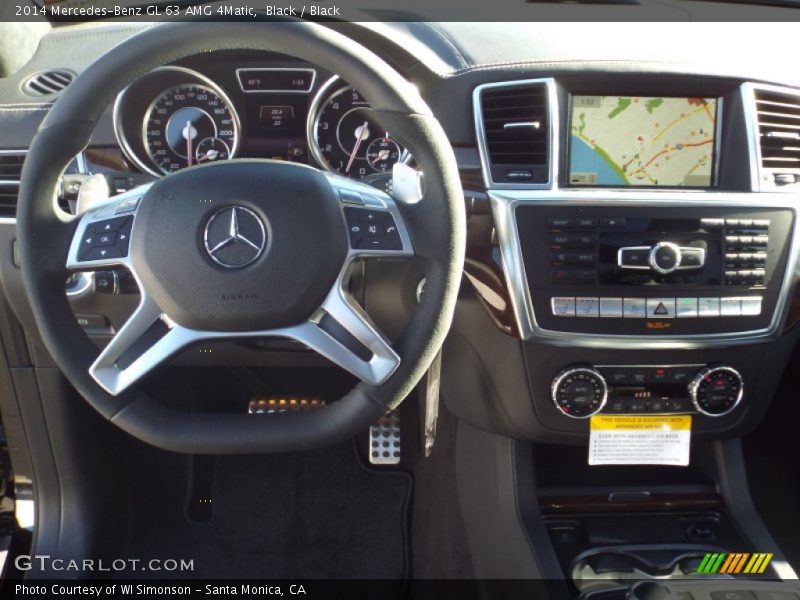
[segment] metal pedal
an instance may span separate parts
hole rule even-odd
[[[275,397],[256,397],[249,400],[248,414],[271,414],[312,410],[325,407],[325,401],[314,398],[297,398]]]
[[[397,411],[392,411],[370,427],[369,444],[369,462],[374,465],[396,465],[400,463],[401,457],[401,437],[400,416]]]

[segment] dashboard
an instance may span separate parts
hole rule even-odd
[[[738,435],[762,415],[800,332],[797,196],[800,180],[800,159],[793,125],[800,116],[800,79],[758,56],[781,55],[784,41],[765,29],[756,36],[763,52],[751,53],[717,35],[699,38],[688,56],[672,42],[677,30],[609,26],[603,44],[589,51],[573,43],[569,29],[553,24],[531,35],[530,25],[449,23],[386,25],[385,33],[352,26],[348,33],[392,64],[417,87],[449,137],[459,166],[469,229],[464,283],[451,335],[443,349],[442,395],[454,413],[470,422],[508,436],[580,444],[588,435],[588,416],[598,413],[692,413],[696,436]],[[119,96],[83,154],[84,172],[120,178],[120,189],[193,165],[236,157],[298,161],[387,189],[393,164],[415,162],[391,131],[382,131],[372,117],[368,101],[334,73],[285,55],[230,50],[191,57],[142,75]],[[419,262],[366,264],[354,291],[378,327],[396,340],[418,296],[424,274]],[[99,345],[108,342],[137,306],[136,286],[124,271],[76,275],[69,297],[80,324]],[[292,364],[309,360],[301,348],[280,339],[190,350],[175,357],[175,364]],[[3,142],[9,149],[26,147],[47,108],[38,106],[20,119],[17,105]],[[58,55],[77,56],[84,38],[57,33],[36,66],[60,64]],[[10,261],[0,273],[9,296],[22,293],[18,271]],[[109,47],[132,32],[99,25]],[[13,246],[13,227],[0,228],[0,243]],[[719,390],[705,390],[703,381],[720,381]],[[710,60],[719,54],[732,57],[721,65]],[[78,72],[87,66],[65,64]]]
[[[395,163],[414,161],[405,148],[377,123],[367,100],[344,80],[313,65],[284,57],[238,52],[222,52],[202,60],[190,59],[180,64],[164,66],[142,76],[119,95],[114,108],[114,128],[120,146],[129,161],[144,172],[158,177],[193,165],[235,158],[264,158],[309,164],[352,178],[381,183],[387,179]]]
[[[395,23],[373,29],[354,25],[344,31],[385,59],[418,88],[450,140],[460,172],[468,230],[464,276],[452,325],[440,355],[440,378],[433,372],[421,400],[438,388],[448,413],[468,426],[459,429],[458,460],[469,461],[474,480],[458,479],[459,492],[506,489],[506,480],[481,477],[512,465],[514,473],[533,477],[562,505],[613,484],[620,491],[615,511],[675,510],[677,484],[715,493],[729,488],[733,472],[711,471],[730,447],[718,441],[743,436],[780,407],[770,404],[800,339],[800,70],[785,67],[799,49],[793,25],[745,23],[737,36],[717,23],[702,23],[688,36],[688,23],[582,25],[574,23]],[[300,162],[388,189],[394,164],[415,162],[391,131],[382,131],[372,117],[368,101],[336,74],[287,56],[226,50],[192,57],[144,74],[117,97],[69,177],[107,175],[120,190],[205,162],[249,158]],[[585,468],[592,417],[632,422],[643,416],[691,422],[691,469]],[[145,383],[169,404],[183,395],[175,382],[188,379],[186,367],[215,368],[212,394],[251,367],[276,367],[300,384],[299,366],[329,367],[299,342],[267,338],[201,343],[173,356],[166,374]],[[371,260],[355,266],[350,291],[386,338],[397,341],[424,291],[425,263],[423,255],[407,260]],[[125,269],[76,272],[66,289],[78,324],[100,348],[116,336],[140,303],[137,285]],[[3,341],[21,383],[31,365],[46,375],[52,364],[41,348],[13,252],[0,253],[0,283],[25,332],[3,317]],[[85,30],[54,32],[22,78],[47,66],[65,66],[81,74],[98,54],[136,32],[131,25],[102,24],[93,28],[91,46]],[[49,106],[17,96],[0,83],[0,152],[0,200],[6,164],[25,150]],[[602,540],[617,539],[615,527],[562,513],[551,519],[539,537],[567,530],[549,526],[569,525],[578,537],[602,529]],[[16,235],[12,211],[0,218],[0,246],[12,250]],[[639,478],[671,493],[639,497]],[[504,535],[496,553],[505,570],[511,537]],[[502,495],[534,509],[537,497]],[[505,438],[535,442],[536,446],[509,445]],[[485,525],[485,502],[474,502]],[[237,410],[223,401],[213,410]]]

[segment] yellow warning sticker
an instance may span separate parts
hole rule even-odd
[[[687,466],[689,462],[692,417],[688,415],[662,416],[636,416],[595,415],[591,419],[590,424],[589,465],[662,465]]]
[[[692,419],[691,415],[657,416],[648,416],[626,415],[622,416],[606,415],[596,415],[591,418],[590,426],[592,431],[597,430],[625,430],[629,429],[646,430],[662,430],[666,431],[675,430],[690,430]]]

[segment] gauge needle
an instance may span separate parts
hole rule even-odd
[[[381,160],[385,160],[389,157],[390,151],[391,150],[385,149],[379,151],[376,157],[370,164],[374,165],[377,162]]]
[[[219,154],[218,150],[211,149],[206,152],[206,154],[201,157],[198,158],[198,163],[207,160],[216,160]]]
[[[192,150],[192,124],[190,120],[186,122],[186,127],[183,133],[186,139],[187,143],[187,165],[190,166],[192,165],[192,158],[193,154]]]
[[[356,130],[357,140],[355,145],[352,151],[345,169],[345,173],[349,172],[358,150],[363,140],[367,136],[369,132],[368,127],[368,121],[365,121],[363,125]]]

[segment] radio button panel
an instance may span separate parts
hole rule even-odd
[[[774,329],[788,264],[795,221],[794,209],[781,206],[671,205],[648,197],[649,204],[620,204],[621,200],[609,199],[607,206],[597,200],[583,204],[577,202],[520,202],[512,207],[514,231],[521,261],[516,267],[524,280],[509,284],[526,286],[521,303],[514,310],[529,313],[521,316],[522,337],[549,339],[574,335],[575,343],[591,344],[598,335],[618,338],[678,340],[682,338],[720,342],[728,335],[764,335]],[[673,245],[679,249],[681,260],[658,261],[663,274],[652,268],[651,259],[655,247],[668,254]],[[576,303],[573,315],[571,299],[585,299]]]
[[[700,298],[688,297],[670,298],[666,297],[648,298],[578,297],[558,296],[551,298],[552,315],[560,317],[581,317],[657,319],[683,319],[687,318],[760,316],[762,310],[763,296],[730,297],[704,297]]]

